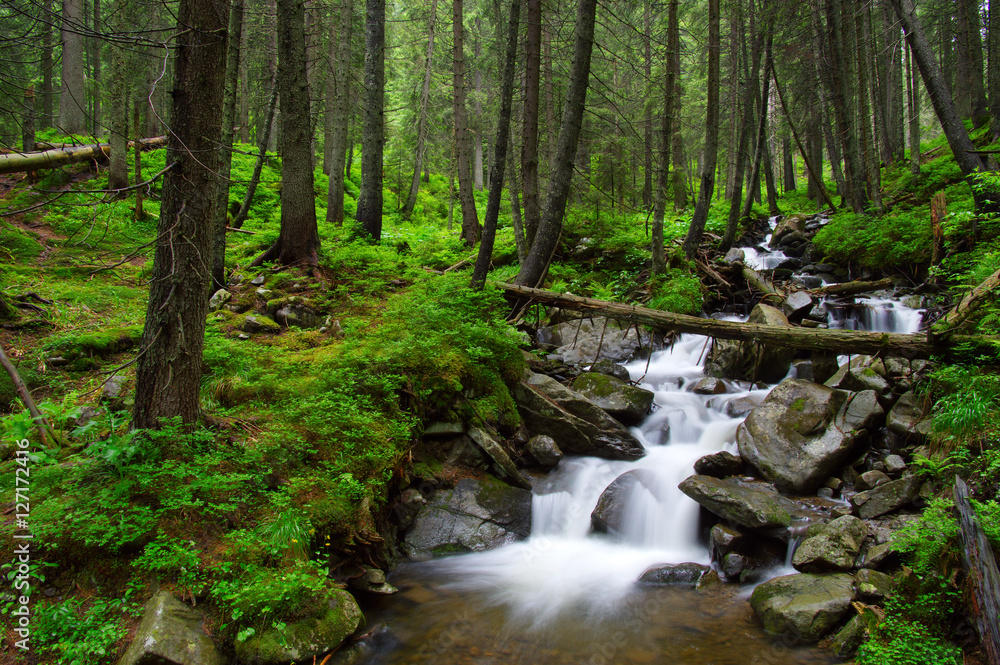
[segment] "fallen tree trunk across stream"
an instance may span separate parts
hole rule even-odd
[[[996,353],[996,345],[1000,345],[1000,337],[957,335],[938,337],[921,334],[903,334],[834,329],[812,329],[793,326],[780,326],[723,321],[678,314],[620,303],[615,303],[498,282],[497,285],[509,295],[524,300],[602,315],[616,320],[645,325],[659,330],[705,335],[715,338],[748,341],[807,350],[831,351],[840,354],[858,354],[892,356],[914,359],[947,352],[959,343],[987,349],[992,353]]]

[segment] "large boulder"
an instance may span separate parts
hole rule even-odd
[[[773,579],[759,585],[751,594],[751,606],[767,632],[806,642],[817,641],[830,632],[846,619],[851,610],[851,603],[855,597],[855,584],[853,576],[846,574],[816,575],[807,574],[794,574]]]
[[[489,476],[481,480],[466,478],[460,479],[452,490],[439,491],[417,515],[404,540],[404,549],[414,558],[421,559],[458,552],[483,551],[524,539],[530,535],[531,521],[531,491],[509,486]]]
[[[864,521],[849,515],[838,518],[827,523],[814,526],[809,529],[808,536],[795,551],[792,561],[793,566],[798,570],[805,572],[846,571],[851,569],[867,535],[867,530]]]
[[[602,493],[591,515],[591,524],[593,529],[598,532],[619,535],[623,533],[629,500],[636,488],[643,487],[653,494],[659,500],[662,496],[662,492],[658,478],[651,471],[644,469],[636,469],[627,472],[615,479]]]
[[[647,333],[638,334],[633,326],[624,330],[619,322],[599,317],[566,322],[539,329],[537,337],[540,343],[553,345],[558,347],[555,352],[566,363],[575,365],[590,363],[602,358],[606,358],[616,362],[623,362],[632,359],[640,347],[648,347],[651,339]]]
[[[735,380],[758,381],[773,383],[780,381],[788,374],[795,352],[792,348],[763,345],[750,341],[714,340],[705,365],[705,373],[710,376]],[[779,309],[759,303],[752,310],[747,322],[752,323],[787,327],[791,325],[787,318]]]
[[[638,425],[648,413],[653,403],[654,396],[653,392],[627,383],[615,377],[601,373],[586,372],[582,374],[573,381],[572,389],[583,395],[622,423],[628,425]]]
[[[537,435],[528,440],[524,448],[526,453],[534,460],[537,465],[545,469],[550,469],[555,467],[563,457],[563,453],[552,437],[544,435]]]
[[[872,489],[854,494],[849,500],[857,516],[863,519],[875,518],[903,507],[917,499],[924,481],[920,476],[912,475],[882,484]]]
[[[564,386],[550,377],[539,374],[531,374],[514,389],[514,397],[524,424],[533,435],[546,435],[553,438],[563,452],[614,459],[634,460],[644,456],[642,444],[620,423],[583,395]]]
[[[888,413],[886,427],[902,444],[919,446],[927,441],[932,429],[932,422],[929,416],[929,408],[926,397],[911,391],[900,396],[896,403]]]
[[[740,526],[751,528],[787,527],[791,524],[794,505],[791,501],[774,492],[769,492],[731,478],[723,480],[709,476],[694,475],[681,482],[679,487],[684,493],[709,511],[721,518]]]
[[[832,389],[816,383],[789,378],[774,388],[761,405],[750,414],[737,430],[737,441],[741,457],[782,490],[799,493],[811,493],[847,461],[867,434],[867,428],[879,425],[884,413],[873,390],[854,393]]]
[[[272,627],[266,629],[244,641],[235,643],[235,652],[240,661],[257,665],[285,665],[290,662],[310,659],[338,648],[358,627],[364,616],[351,593],[338,589],[327,589],[325,603],[318,603],[318,609],[304,618],[289,622],[280,629]]]
[[[202,615],[177,600],[168,591],[161,591],[145,603],[143,618],[139,627],[125,654],[118,660],[117,665],[225,665],[228,661],[216,649],[211,639],[202,628]]]

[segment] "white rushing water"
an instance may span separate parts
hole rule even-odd
[[[656,411],[632,432],[646,447],[646,456],[631,462],[585,457],[567,457],[534,490],[532,535],[528,540],[488,552],[451,557],[432,564],[451,578],[453,587],[485,593],[509,608],[514,616],[529,618],[531,623],[543,624],[567,609],[596,616],[609,612],[632,590],[638,577],[653,564],[689,562],[709,563],[709,552],[698,539],[698,506],[677,489],[678,484],[693,473],[693,462],[707,454],[735,446],[735,430],[742,420],[725,414],[728,401],[749,396],[761,401],[767,390],[752,391],[730,382],[728,394],[714,396],[698,395],[691,390],[704,375],[699,364],[705,352],[705,338],[686,334],[669,349],[654,353],[647,366],[644,360],[627,366],[632,378],[655,393]],[[591,533],[591,514],[602,492],[622,473],[643,468],[652,481],[638,486],[628,501],[623,535],[613,537]]]

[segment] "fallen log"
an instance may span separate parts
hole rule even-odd
[[[705,335],[716,338],[749,341],[806,350],[821,350],[844,354],[886,355],[915,359],[946,352],[954,346],[963,343],[995,353],[995,345],[1000,344],[1000,337],[956,335],[945,338],[920,334],[903,334],[834,329],[815,329],[722,321],[678,314],[620,303],[608,302],[504,283],[495,283],[509,295],[525,300],[602,315],[616,320],[645,325],[658,330]]]
[[[11,153],[0,155],[0,174],[13,173],[55,168],[72,163],[94,160],[104,161],[110,156],[110,144],[92,144],[89,145],[55,148],[40,152],[24,153]],[[157,147],[166,145],[166,136],[140,140],[140,146]]]
[[[815,289],[808,290],[809,293],[815,296],[844,296],[857,295],[863,293],[891,288],[895,285],[891,278],[874,281],[858,281],[848,282],[826,286]]]
[[[0,345],[0,364],[6,371],[23,403],[36,423],[44,446],[50,448],[52,437],[52,428],[49,422],[37,407],[27,387],[14,366],[9,360]]]
[[[1000,271],[999,269],[983,282],[965,294],[959,304],[946,314],[939,323],[942,328],[949,329],[954,328],[963,322],[978,306],[991,297],[996,297],[998,289],[1000,289]]]
[[[960,477],[956,476],[954,490],[955,504],[959,519],[963,558],[973,590],[972,610],[988,665],[1000,665],[1000,572],[991,546],[971,506],[969,489]]]

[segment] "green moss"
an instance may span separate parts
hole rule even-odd
[[[800,412],[804,411],[807,403],[807,400],[804,398],[799,398],[792,402],[789,408]]]

